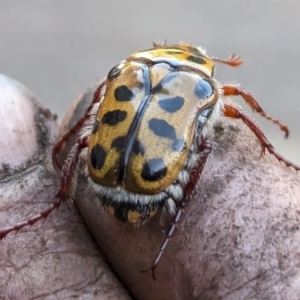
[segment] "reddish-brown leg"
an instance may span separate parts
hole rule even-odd
[[[61,185],[59,190],[55,197],[55,202],[51,204],[48,208],[36,215],[28,219],[13,226],[8,227],[0,231],[0,239],[2,239],[11,232],[20,230],[22,228],[28,225],[32,225],[41,219],[46,218],[50,213],[61,205],[61,203],[66,202],[69,204],[73,203],[74,195],[76,189],[79,164],[79,157],[80,153],[83,148],[87,147],[87,138],[82,139],[78,138],[76,143],[72,148],[63,166],[61,173]]]
[[[168,231],[168,233],[163,242],[158,252],[149,269],[140,272],[146,272],[151,271],[152,276],[154,280],[156,280],[155,271],[162,257],[165,250],[173,235],[177,225],[179,221],[183,211],[187,204],[193,194],[193,192],[205,165],[207,159],[212,149],[211,141],[207,139],[201,142],[198,148],[201,152],[201,156],[198,161],[197,165],[193,170],[190,175],[190,180],[186,187],[185,187],[183,199],[179,202],[174,220],[172,222]]]
[[[300,166],[288,160],[281,155],[276,151],[275,150],[272,145],[264,134],[262,130],[258,125],[250,116],[240,109],[228,104],[224,104],[223,111],[224,115],[231,118],[240,119],[246,124],[255,135],[259,141],[261,145],[262,149],[261,155],[263,155],[264,154],[266,149],[267,149],[269,153],[275,156],[278,161],[283,162],[286,166],[291,167],[298,171],[300,170]]]
[[[226,60],[220,59],[215,57],[211,57],[211,59],[215,62],[217,62],[229,65],[229,66],[236,67],[242,64],[243,62],[242,58],[239,56],[235,56],[237,55],[233,54]]]
[[[289,134],[289,131],[287,126],[278,120],[267,114],[261,107],[250,93],[246,90],[236,85],[224,85],[221,87],[223,90],[224,96],[241,96],[245,101],[252,109],[254,111],[258,113],[263,117],[271,121],[279,126],[281,130],[285,132],[285,136],[283,137],[287,138]]]
[[[100,95],[103,88],[105,84],[105,80],[103,83],[101,83],[94,93],[93,101],[92,102],[86,110],[84,116],[80,119],[77,122],[64,136],[60,138],[60,139],[54,146],[52,152],[52,162],[54,167],[57,171],[61,169],[61,166],[58,161],[57,156],[65,142],[67,142],[70,137],[74,134],[81,128],[84,123],[90,116],[91,111],[94,104],[100,101]]]

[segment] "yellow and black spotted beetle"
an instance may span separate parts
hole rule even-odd
[[[95,91],[93,100],[82,118],[58,141],[53,150],[53,163],[56,169],[61,169],[61,185],[54,202],[49,208],[28,220],[0,231],[0,238],[27,225],[32,225],[38,220],[46,217],[63,202],[72,203],[75,196],[79,165],[83,165],[84,173],[102,205],[108,213],[123,222],[142,223],[156,214],[159,210],[164,209],[175,215],[168,234],[151,266],[153,273],[167,245],[184,208],[196,185],[211,150],[211,143],[207,137],[208,130],[221,115],[242,120],[258,138],[264,154],[266,149],[280,161],[298,171],[300,167],[277,153],[262,131],[251,117],[240,109],[223,102],[223,97],[240,95],[252,109],[279,126],[288,137],[288,127],[264,112],[250,93],[236,84],[222,84],[213,77],[216,61],[231,66],[239,66],[242,62],[241,58],[233,55],[227,60],[208,57],[204,49],[185,43],[181,43],[169,46],[164,43],[154,43],[153,48],[135,52],[112,68],[105,79]],[[79,134],[63,165],[59,165],[57,155],[66,141],[79,130]]]

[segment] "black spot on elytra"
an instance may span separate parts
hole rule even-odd
[[[153,182],[153,181],[157,181],[164,177],[166,175],[167,171],[167,167],[164,162],[163,159],[159,158],[155,158],[150,160],[143,165],[143,168],[141,173],[141,177],[145,180]]]
[[[97,119],[94,123],[92,130],[92,134],[95,134],[98,130],[99,125],[99,121]]]
[[[143,145],[139,140],[135,140],[132,147],[132,152],[137,155],[140,154],[144,155],[145,151],[145,149]]]
[[[114,139],[111,144],[111,148],[115,148],[120,151],[124,149],[125,145],[126,136],[121,136]],[[132,150],[133,153],[137,155],[140,154],[144,155],[145,151],[145,149],[141,142],[137,140],[136,139],[133,143]]]
[[[103,167],[106,157],[107,154],[105,150],[98,144],[94,146],[91,152],[90,158],[92,167],[98,170],[99,170]]]
[[[176,97],[164,99],[159,100],[159,102],[158,103],[161,108],[166,111],[169,112],[173,113],[181,109],[184,103],[184,98],[179,96],[176,96]]]
[[[172,150],[174,151],[181,152],[185,147],[185,140],[182,138],[178,139],[176,139],[172,144]]]
[[[116,149],[121,151],[124,147],[125,142],[125,138],[124,136],[120,136],[116,138],[112,141],[111,146],[111,148],[116,148]]]
[[[152,118],[149,122],[149,128],[158,136],[173,139],[171,140],[176,139],[176,133],[174,127],[164,120],[162,119]]]
[[[193,46],[189,46],[188,48],[190,53],[191,53],[195,56],[198,57],[198,56],[202,57],[201,56],[203,57],[204,55],[198,48]]]
[[[169,89],[165,89],[166,84],[170,83],[173,80],[178,76],[178,73],[176,72],[171,72],[162,79],[157,85],[153,86],[152,90],[152,94],[157,93],[169,94]]]
[[[132,91],[125,85],[120,85],[122,86],[118,86],[115,90],[115,97],[117,101],[130,101],[133,97],[134,96]]]
[[[121,73],[121,68],[120,70],[119,65],[117,65],[113,67],[109,72],[107,76],[110,80],[118,78]]]
[[[206,64],[206,60],[199,56],[198,56],[191,55],[187,57],[187,60],[198,64]]]
[[[104,124],[107,124],[112,126],[116,125],[121,122],[126,118],[128,112],[120,110],[117,109],[117,110],[106,112],[108,113],[105,113],[101,121],[103,125]]]
[[[199,80],[196,85],[195,88],[195,93],[199,99],[206,99],[210,97],[213,93],[213,89],[211,85],[208,81],[204,80]]]
[[[152,88],[152,94],[159,92],[161,93],[161,91],[163,87],[161,80],[160,82],[153,87]]]
[[[172,49],[174,50],[166,50],[166,54],[173,55],[182,55],[183,51],[181,50],[176,50]]]

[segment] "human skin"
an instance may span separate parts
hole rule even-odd
[[[65,204],[57,210],[45,220],[23,229],[17,234],[11,233],[0,242],[0,299],[105,299],[131,299],[120,283],[112,273],[104,262],[98,248],[86,227],[76,208],[71,211]],[[0,230],[5,227],[13,225],[45,209],[53,201],[59,182],[59,175],[53,169],[50,158],[53,144],[57,137],[58,129],[55,115],[41,104],[33,93],[20,83],[6,76],[0,74],[0,126],[1,130],[0,143],[1,158],[0,169]]]
[[[150,273],[140,273],[140,271],[149,268],[164,238],[172,220],[172,216],[166,217],[161,225],[161,215],[154,216],[146,225],[138,227],[123,223],[107,215],[91,190],[87,188],[85,178],[80,177],[77,191],[76,204],[99,248],[120,280],[136,299],[298,299],[300,292],[299,248],[300,181],[296,172],[286,167],[268,155],[260,157],[260,146],[250,130],[239,121],[221,118],[209,135],[213,148],[191,200],[187,206],[172,238],[156,270],[157,281],[153,280]],[[39,290],[48,290],[59,277],[62,288],[74,278],[74,272],[85,271],[86,266],[83,261],[65,259],[69,264],[67,268],[49,268],[45,262],[45,254],[34,253],[29,256],[28,249],[20,247],[30,238],[34,241],[42,239],[42,246],[29,248],[40,249],[44,244],[52,246],[50,255],[73,254],[80,250],[82,254],[90,258],[89,268],[100,266],[97,248],[92,242],[88,232],[79,216],[69,211],[65,204],[62,208],[56,211],[43,222],[38,223],[30,228],[8,236],[0,247],[6,247],[0,253],[13,253],[14,260],[7,254],[1,256],[1,265],[5,265],[5,272],[14,272],[7,284],[1,288],[18,289],[23,282],[19,274],[27,266],[31,266],[33,258],[38,267],[31,268],[26,284],[35,290],[37,285],[32,278],[40,279],[37,270],[43,269],[48,278],[38,285]],[[38,199],[27,200],[25,207],[18,204],[25,197],[21,195],[20,199],[14,201],[12,206],[4,203],[0,217],[1,227],[13,224],[45,207],[49,200],[49,195],[39,195]],[[96,83],[77,99],[68,112],[60,128],[60,135],[67,131],[82,115],[92,98]],[[13,260],[26,262],[17,271],[7,267]],[[62,163],[70,146],[75,141],[73,137],[59,155]],[[53,173],[46,186],[58,185],[57,174]],[[121,293],[125,291],[115,283],[114,290]],[[99,276],[96,286],[101,285],[103,276]],[[85,289],[78,286],[78,296]],[[102,274],[110,271],[106,267]],[[50,153],[50,143],[46,146]],[[36,294],[41,297],[45,294]]]

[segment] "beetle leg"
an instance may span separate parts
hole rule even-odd
[[[243,63],[243,59],[239,56],[236,56],[235,54],[233,54],[226,60],[220,59],[215,57],[211,57],[211,59],[215,62],[217,62],[229,65],[229,66],[236,67],[242,64]]]
[[[190,179],[184,190],[184,196],[182,200],[178,204],[176,214],[169,228],[168,233],[158,251],[155,258],[152,263],[150,268],[146,270],[142,270],[141,272],[146,272],[151,271],[152,276],[154,280],[156,280],[155,271],[162,257],[165,250],[173,235],[177,225],[179,222],[183,211],[190,199],[193,194],[193,192],[202,172],[208,157],[212,149],[212,145],[210,140],[206,139],[202,140],[198,146],[198,150],[201,151],[201,155],[195,167],[192,171],[190,175]]]
[[[56,195],[55,200],[49,207],[38,214],[32,217],[13,226],[8,227],[0,231],[0,240],[4,238],[8,234],[14,231],[18,231],[22,228],[28,225],[32,225],[41,219],[46,218],[51,212],[57,208],[64,202],[66,202],[70,205],[72,205],[75,194],[77,183],[77,179],[79,168],[79,156],[83,148],[87,147],[87,139],[86,137],[82,139],[78,138],[76,143],[72,148],[62,168],[61,175],[61,185],[60,189]]]
[[[255,135],[259,141],[262,149],[261,154],[262,155],[264,154],[266,149],[267,149],[270,154],[274,156],[279,161],[284,163],[287,167],[291,167],[298,171],[300,170],[300,166],[290,161],[285,158],[274,149],[273,145],[269,142],[267,138],[264,134],[262,130],[254,120],[245,112],[233,106],[228,104],[224,104],[223,108],[223,112],[224,116],[237,119],[241,119],[250,129]]]
[[[285,132],[285,133],[284,137],[287,138],[289,134],[289,131],[287,126],[278,120],[274,118],[265,112],[250,93],[246,90],[236,85],[223,85],[221,87],[223,91],[224,96],[241,96],[245,101],[252,109],[254,111],[258,113],[263,117],[271,121],[279,126],[281,130]]]
[[[167,40],[165,39],[161,41],[160,40],[156,41],[153,42],[153,46],[154,48],[165,47],[167,44]]]
[[[76,133],[82,126],[86,120],[90,117],[90,114],[94,104],[100,101],[100,95],[103,88],[105,84],[105,80],[103,83],[101,83],[94,93],[93,101],[92,102],[86,110],[84,116],[76,122],[76,124],[70,128],[68,132],[60,138],[60,139],[54,146],[52,152],[52,162],[54,167],[57,171],[61,170],[61,166],[59,162],[58,163],[57,155],[60,151],[63,145],[68,141],[70,137]]]

